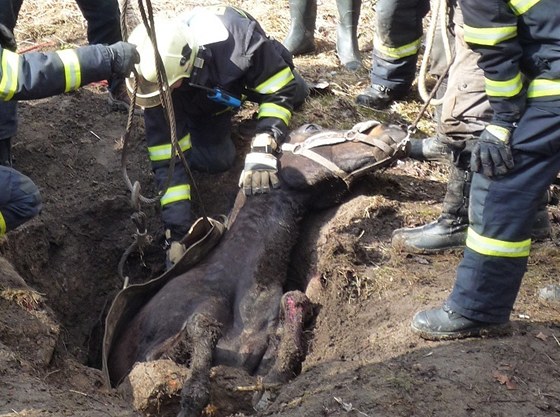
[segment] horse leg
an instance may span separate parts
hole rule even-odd
[[[281,301],[281,323],[278,330],[276,343],[271,343],[270,347],[265,356],[265,358],[275,357],[272,367],[263,378],[264,386],[274,390],[274,387],[287,382],[298,374],[305,356],[306,352],[303,335],[305,324],[309,322],[313,315],[313,305],[306,295],[300,291],[290,291],[283,295]],[[253,403],[257,409],[261,409],[271,402],[274,396],[269,392],[259,392],[253,398]]]
[[[203,409],[208,405],[210,398],[210,372],[212,364],[213,353],[223,325],[213,317],[202,313],[197,313],[190,318],[187,324],[187,334],[192,346],[191,366],[190,367],[191,372],[189,377],[185,382],[181,394],[181,410],[177,417],[199,417]]]

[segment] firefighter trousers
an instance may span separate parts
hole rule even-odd
[[[0,237],[6,232],[12,230],[22,224],[31,219],[40,213],[42,206],[40,194],[38,189],[31,179],[14,169],[4,166],[0,166],[0,197]]]
[[[505,175],[490,179],[478,173],[473,175],[469,210],[470,224],[464,257],[457,270],[456,282],[448,300],[451,309],[468,318],[486,322],[502,323],[508,321],[526,269],[529,254],[531,232],[537,209],[545,192],[555,179],[560,169],[560,105],[553,103],[544,104],[530,101],[512,136],[511,143],[515,167]]]

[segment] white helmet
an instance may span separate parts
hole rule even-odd
[[[198,52],[198,46],[189,26],[178,19],[160,19],[154,20],[157,47],[164,66],[169,87],[180,79],[190,77],[195,59]],[[140,55],[140,63],[135,65],[138,76],[137,104],[142,107],[153,107],[159,105],[161,101],[154,51],[152,43],[144,25],[140,24],[131,33],[128,42],[135,44]],[[134,89],[134,77],[126,78],[126,85],[128,90],[131,95]]]

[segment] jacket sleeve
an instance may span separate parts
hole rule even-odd
[[[294,100],[296,96],[297,87],[292,68],[291,57],[286,58],[283,54],[282,46],[275,41],[266,37],[258,31],[254,31],[251,37],[247,54],[251,60],[250,66],[245,76],[246,86],[250,92],[251,99],[259,103],[258,119],[256,133],[268,132],[273,134],[277,141],[284,142],[294,107]]]
[[[82,86],[92,82],[111,78],[111,57],[108,48],[102,45],[93,45],[76,48],[44,53],[36,52],[20,55],[5,49],[0,48],[0,100],[6,101],[13,100],[26,100],[43,98],[75,90]]]
[[[465,40],[473,50],[480,54],[479,65],[484,72],[486,93],[494,112],[492,124],[508,127],[512,127],[521,116],[525,108],[526,98],[526,89],[523,84],[523,77],[521,69],[522,47],[518,38],[518,18],[512,9],[505,0],[460,0],[460,4],[464,17]]]

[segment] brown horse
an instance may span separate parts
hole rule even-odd
[[[307,211],[334,205],[345,195],[354,180],[405,155],[406,133],[399,127],[365,122],[348,131],[324,130],[315,125],[305,125],[292,133],[283,148],[279,173],[281,187],[267,194],[246,197],[240,192],[231,215],[229,228],[213,251],[193,268],[173,278],[143,301],[129,321],[112,339],[105,352],[108,376],[113,387],[121,383],[136,363],[155,360],[163,356],[170,356],[180,343],[189,345],[189,358],[180,358],[182,363],[189,362],[191,372],[181,392],[181,417],[198,417],[209,401],[210,368],[216,364],[243,368],[252,375],[261,375],[267,383],[284,383],[295,376],[305,356],[302,340],[303,324],[311,312],[309,299],[300,291],[284,292],[290,252],[298,237],[298,225]]]

